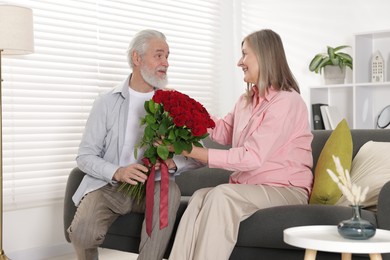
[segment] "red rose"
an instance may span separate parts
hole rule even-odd
[[[208,121],[208,128],[214,128],[215,126],[215,122],[210,118]]]
[[[172,107],[169,111],[170,115],[174,118],[178,116],[183,114],[183,110],[179,107],[175,106],[177,107]]]
[[[186,121],[187,121],[185,116],[183,115],[178,115],[180,116],[176,116],[173,120],[174,124],[179,127],[181,127],[185,125]]]
[[[207,129],[203,126],[201,125],[198,125],[194,126],[191,130],[192,134],[195,136],[201,136],[207,133]]]
[[[161,90],[157,90],[157,92],[156,90],[152,99],[155,103],[161,103],[164,98],[164,92],[166,91]]]

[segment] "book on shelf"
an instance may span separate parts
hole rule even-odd
[[[326,130],[330,130],[333,128],[331,128],[328,116],[327,109],[325,109],[329,106],[327,105],[324,105],[320,106],[320,109],[323,122],[324,126],[324,129]]]
[[[334,130],[343,118],[340,113],[337,107],[335,106],[323,106],[321,108],[324,113],[322,113],[323,117],[325,117],[327,118],[328,124],[325,128],[327,129]],[[325,113],[325,116],[324,115]],[[324,120],[325,122],[325,119]]]
[[[312,104],[312,109],[313,125],[313,129],[316,130],[324,130],[325,128],[322,115],[320,107],[328,104],[316,103],[314,104]]]

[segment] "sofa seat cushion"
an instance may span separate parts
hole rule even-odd
[[[284,243],[283,238],[283,233],[284,229],[297,226],[316,225],[332,225],[336,228],[337,224],[343,220],[350,219],[353,214],[351,207],[328,205],[288,205],[286,206],[280,206],[262,209],[258,211],[247,219],[241,222],[239,230],[238,240],[236,246],[249,247],[256,247],[280,249],[291,249],[292,247]],[[362,217],[372,223],[376,223],[375,213],[366,210],[362,210]]]
[[[140,213],[131,213],[121,216],[119,216],[116,221],[112,224],[108,231],[108,234],[122,236],[136,237],[140,237],[141,230],[144,217],[144,214]]]

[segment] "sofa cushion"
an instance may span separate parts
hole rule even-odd
[[[388,154],[390,150],[390,142],[379,142],[369,141],[362,146],[353,160],[351,170],[351,181],[364,189],[367,185],[369,188],[365,202],[363,202],[365,208],[376,211],[379,193],[384,184],[390,180],[390,162]],[[349,202],[344,195],[335,203],[338,205],[349,205]]]
[[[345,119],[343,119],[337,126],[331,134],[325,144],[319,156],[314,173],[314,183],[309,202],[311,204],[334,204],[338,201],[342,194],[336,183],[331,179],[326,170],[329,169],[336,173],[336,168],[333,160],[332,155],[338,156],[344,168],[350,170],[352,161],[352,138],[350,130]]]

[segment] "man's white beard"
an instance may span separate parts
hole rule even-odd
[[[166,76],[162,79],[161,79],[154,75],[153,71],[149,70],[146,66],[142,66],[140,70],[140,72],[144,80],[150,85],[156,88],[161,89],[165,88],[168,82],[167,76]],[[159,69],[158,67],[157,70]]]

